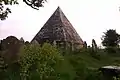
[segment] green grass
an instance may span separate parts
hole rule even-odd
[[[62,74],[61,75],[60,77],[62,78],[59,80],[73,80],[75,76],[75,72],[73,67],[70,63],[66,57],[64,60],[65,61],[60,62],[62,63],[56,66],[58,67],[56,68],[58,73]]]
[[[59,61],[58,61],[55,66],[55,74],[56,76],[56,72],[59,79],[56,79],[59,80],[100,80],[100,75],[98,69],[103,66],[114,65],[119,65],[120,63],[120,55],[119,53],[115,54],[117,53],[109,54],[104,52],[104,51],[101,50],[96,53],[92,53],[89,51],[84,51],[74,52],[68,53],[68,51],[66,55],[65,52],[63,56],[62,55],[60,56],[64,59]],[[10,78],[12,79],[11,80],[15,80],[20,77],[16,75],[19,75],[19,71],[18,70],[18,74],[9,73],[7,74],[11,74],[9,78]],[[31,76],[36,76],[31,79],[32,80],[39,80],[39,78],[36,78],[40,76],[35,72],[32,72]],[[56,80],[54,77],[56,77],[51,75],[49,79],[46,80]],[[10,72],[16,72],[11,69],[14,67],[10,68],[11,71],[7,71]],[[47,48],[45,48],[45,51],[49,52]],[[36,49],[35,51],[33,50],[34,53],[36,53]],[[50,60],[46,61],[49,63]],[[30,54],[30,52],[27,53]],[[30,56],[33,57],[33,56],[34,55]],[[31,59],[30,57],[29,61]],[[52,48],[51,50],[53,50]],[[44,51],[43,53],[45,53]],[[54,53],[56,53],[55,51]],[[40,55],[39,57],[41,57]],[[9,80],[10,80],[10,79],[7,79]]]
[[[100,58],[98,59],[97,59],[88,53],[80,53],[76,55],[69,55],[68,57],[68,55],[66,56],[70,59],[68,60],[71,60],[79,64],[80,62],[81,64],[81,62],[85,64],[89,67],[93,67],[98,68],[103,66],[108,65],[120,64],[120,56],[118,56],[120,55],[116,56],[110,54],[97,53],[98,54],[100,54],[98,55],[100,56],[96,55],[96,53],[94,54],[98,57]]]
[[[76,79],[74,80],[99,80],[100,75],[101,74],[97,73],[99,68],[103,66],[115,65],[119,65],[120,63],[120,55],[113,55],[105,53],[101,52],[103,53],[99,52],[92,55],[94,55],[94,58],[90,53],[86,52],[79,52],[79,53],[74,55],[70,54],[71,55],[66,55],[63,57],[67,60],[67,64],[68,63],[66,67],[64,67],[65,64],[63,64],[63,70],[62,68],[63,72],[64,70],[68,70],[69,68],[69,73],[72,73],[74,78]],[[73,68],[70,68],[71,67]]]

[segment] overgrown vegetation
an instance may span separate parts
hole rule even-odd
[[[58,48],[60,47],[56,47],[48,43],[44,43],[43,45],[33,43],[29,43],[27,40],[26,43],[22,37],[19,41],[16,37],[12,36],[10,36],[3,40],[1,42],[0,47],[1,45],[0,52],[0,78],[3,80],[103,80],[104,77],[99,69],[100,67],[108,65],[114,65],[119,66],[120,62],[120,48],[118,47],[119,41],[119,34],[118,34],[113,30],[111,31],[110,29],[110,35],[108,30],[107,33],[106,31],[103,41],[103,45],[107,47],[104,49],[99,49],[94,39],[92,39],[92,47],[88,47],[86,42],[84,42],[84,48],[83,48],[80,50],[71,51],[69,50],[62,50]],[[116,39],[111,39],[113,35],[114,33],[114,36],[117,35]],[[115,78],[114,76],[114,80],[117,80],[116,76]]]
[[[31,45],[23,46],[20,57],[19,62],[21,67],[20,70],[21,71],[20,75],[22,80],[27,79],[31,80],[32,79],[42,80],[51,79],[53,80],[54,79],[56,80],[57,78],[57,72],[55,70],[55,66],[62,60],[63,60],[62,56],[60,54],[57,50],[57,49],[53,47],[49,44],[45,43],[47,44],[45,44],[41,47],[40,45]]]
[[[12,63],[7,65],[7,67],[4,67],[4,75],[2,71],[1,76],[2,77],[4,77],[3,80],[24,80],[101,80],[102,76],[98,69],[103,66],[105,65],[109,65],[120,64],[120,60],[119,58],[120,56],[116,56],[111,54],[107,55],[109,54],[103,51],[105,50],[98,50],[97,52],[93,52],[92,54],[92,48],[90,49],[81,50],[76,53],[77,52],[72,52],[68,54],[61,55],[60,51],[57,50],[57,48],[47,43],[46,42],[43,46],[36,44],[31,44],[23,45],[20,51],[18,61]],[[3,57],[0,62],[4,64],[0,64],[6,66],[6,64],[2,62],[4,59],[4,57]]]

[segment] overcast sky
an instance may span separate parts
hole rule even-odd
[[[31,41],[32,39],[45,23],[53,13],[59,5],[60,7],[69,20],[80,36],[83,40],[83,41],[87,41],[87,42],[90,46],[92,39],[95,39],[97,44],[100,45],[101,41],[101,37],[106,30],[109,29],[116,29],[117,32],[120,33],[120,13],[119,8],[120,4],[120,0],[48,0],[47,4],[46,2],[43,8],[39,8],[41,9],[39,11],[35,10],[28,6],[24,3],[23,4],[22,0],[18,6],[12,6],[11,8],[12,10],[12,14],[9,14],[9,17],[4,21],[0,22],[0,39],[6,38],[8,36],[13,35],[11,36],[15,36],[18,38],[22,37],[27,41]]]

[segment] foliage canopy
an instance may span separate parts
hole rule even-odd
[[[120,35],[115,31],[117,30],[110,29],[108,30],[106,31],[108,32],[104,32],[104,35],[102,37],[102,42],[103,46],[110,47],[115,47],[119,44],[120,40]]]
[[[11,13],[11,9],[8,7],[5,6],[9,5],[13,5],[18,4],[17,0],[0,0],[0,18],[1,20],[5,20],[8,16],[9,13]],[[26,3],[26,4],[34,9],[39,10],[39,7],[43,7],[43,3],[47,0],[24,0],[22,1]]]
[[[4,7],[7,5],[11,5],[18,4],[17,0],[0,0],[0,18],[1,20],[5,20],[8,16],[9,13],[11,13],[11,11],[8,7]]]
[[[62,60],[62,57],[57,49],[51,46],[50,44],[46,43],[41,47],[40,45],[27,45],[22,48],[20,56],[21,73],[21,78],[22,78],[24,79],[22,80],[27,79],[31,80],[33,77],[33,79],[37,77],[38,78],[40,79],[38,80],[44,80],[50,78],[53,80],[53,78],[55,79],[57,78],[57,74],[55,70],[55,64],[56,66],[58,62]],[[31,75],[33,76],[30,76]],[[52,77],[53,76],[55,77]]]

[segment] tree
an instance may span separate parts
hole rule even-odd
[[[103,46],[108,47],[114,47],[118,46],[118,45],[120,41],[120,35],[115,31],[117,30],[110,29],[108,30],[106,31],[108,32],[104,32],[104,35],[102,37],[102,42]]]
[[[49,79],[54,80],[58,80],[56,79],[57,77],[57,72],[55,67],[57,66],[59,62],[63,61],[63,58],[59,51],[56,49],[58,48],[56,48],[51,45],[47,43],[44,43],[43,46],[42,46],[35,44],[25,45],[21,48],[20,52],[20,56],[19,61],[21,67],[20,71],[21,77],[22,80],[26,80],[27,77],[28,79],[29,80],[35,80],[33,79],[42,80],[47,80]]]
[[[20,47],[21,47],[20,41],[14,36],[8,36],[7,38],[2,40],[1,47],[2,47],[2,51],[3,51],[5,52],[1,55],[4,56],[6,62],[11,62],[17,59]]]
[[[5,65],[6,66],[3,58],[0,53],[0,76],[1,80],[5,80],[5,76],[6,77],[5,75],[6,69]]]
[[[26,3],[26,4],[34,9],[39,10],[39,7],[43,7],[43,3],[47,0],[24,0],[22,1]]]
[[[5,6],[7,5],[11,5],[18,4],[17,0],[0,0],[0,18],[1,20],[5,20],[8,16],[9,13],[11,13],[11,10],[7,7],[6,9]]]
[[[1,20],[5,20],[8,16],[9,13],[11,13],[11,9],[7,7],[6,9],[5,6],[10,5],[18,4],[17,0],[0,0],[0,18]],[[34,9],[39,10],[39,7],[43,7],[43,3],[47,0],[24,0],[22,1],[26,3],[26,4]]]

